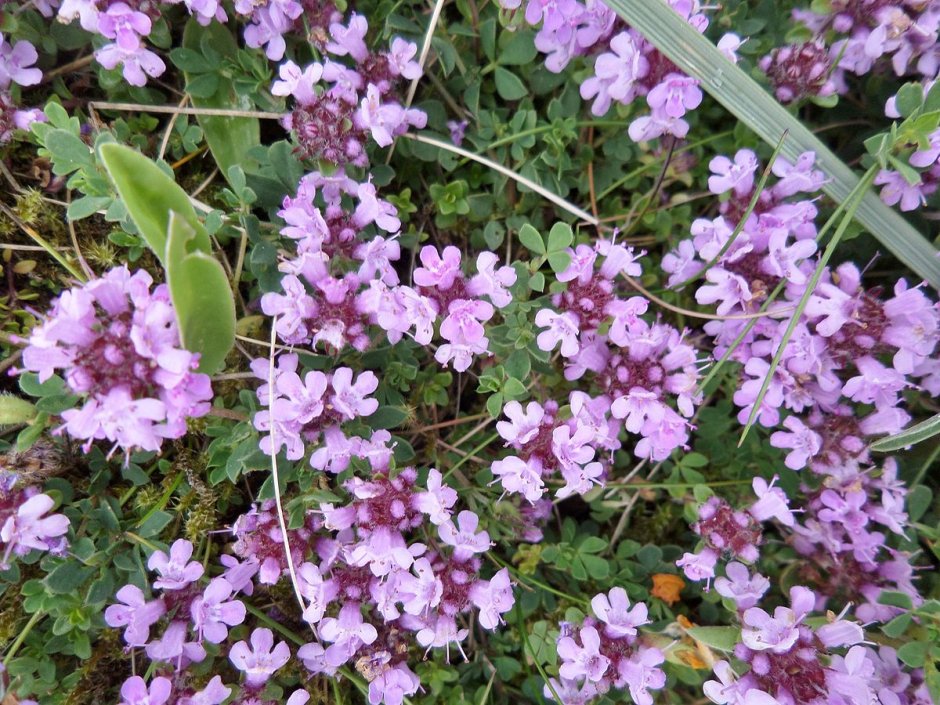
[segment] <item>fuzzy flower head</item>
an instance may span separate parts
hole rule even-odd
[[[196,372],[199,356],[181,348],[176,319],[167,288],[162,285],[151,291],[151,278],[144,270],[132,274],[123,266],[83,286],[67,290],[56,301],[42,324],[33,331],[23,355],[24,369],[37,373],[41,383],[57,372],[63,373],[70,392],[84,397],[83,406],[63,412],[64,430],[74,437],[85,439],[87,449],[95,439],[107,440],[113,448],[159,450],[164,438],[180,438],[186,431],[186,419],[207,414],[211,395],[209,376]]]

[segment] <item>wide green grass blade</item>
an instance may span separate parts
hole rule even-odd
[[[687,74],[701,81],[703,89],[769,144],[776,145],[785,131],[790,132],[781,153],[791,161],[805,151],[815,151],[818,166],[830,180],[823,188],[836,202],[843,202],[859,181],[858,176],[766,91],[742,70],[730,61],[707,39],[693,28],[662,0],[604,0],[608,5]],[[936,257],[937,250],[899,214],[881,202],[875,193],[868,192],[858,207],[855,218],[896,257],[935,288],[940,289],[940,259]]]
[[[882,438],[870,445],[871,450],[881,452],[890,452],[903,449],[929,439],[940,434],[940,413],[929,419],[914,425],[896,434]]]

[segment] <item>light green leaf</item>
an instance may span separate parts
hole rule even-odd
[[[199,372],[213,373],[221,367],[235,340],[235,311],[234,300],[228,279],[221,265],[216,259],[202,251],[190,251],[190,244],[197,236],[188,223],[174,212],[170,218],[166,250],[164,255],[168,285],[176,313],[182,342],[185,348],[200,355]]]
[[[929,419],[914,425],[896,434],[882,438],[870,445],[871,450],[882,452],[889,452],[899,450],[916,444],[940,434],[940,413]]]
[[[538,231],[531,225],[527,223],[520,228],[518,235],[520,241],[527,249],[536,254],[545,254],[546,250],[545,243]]]
[[[36,409],[35,405],[28,401],[12,395],[6,394],[0,394],[0,426],[24,423],[32,419],[36,413]]]
[[[722,651],[731,652],[740,641],[740,629],[733,627],[706,626],[702,627],[693,627],[686,629],[686,633],[695,640],[700,642],[711,648]]]
[[[101,145],[99,150],[100,158],[126,207],[131,218],[143,237],[159,259],[166,265],[164,261],[171,211],[176,212],[188,225],[195,235],[190,241],[191,251],[211,252],[211,242],[205,229],[198,219],[186,193],[151,160],[131,148],[114,143]]]
[[[256,163],[248,155],[248,151],[260,144],[260,123],[257,118],[247,117],[198,115],[196,119],[203,130],[207,145],[223,176],[228,180],[229,170],[233,165],[241,165],[246,172],[255,172]],[[216,68],[214,73],[206,73],[196,76],[186,72],[187,90],[191,96],[193,105],[198,108],[217,108],[247,111],[256,109],[248,97],[237,93],[231,79]],[[201,47],[208,46],[222,57],[234,60],[237,55],[238,46],[230,31],[224,26],[215,21],[204,27],[191,18],[184,29],[183,47],[195,54],[202,56]],[[215,78],[214,85],[206,82],[208,77]]]
[[[830,150],[797,118],[785,109],[744,71],[730,61],[706,38],[692,27],[664,2],[648,0],[611,0],[607,4],[688,75],[700,80],[704,90],[769,144],[775,145],[786,130],[789,134],[782,150],[783,156],[793,162],[802,152],[814,151],[817,165],[829,179],[822,189],[837,202],[843,202],[859,181],[858,176]],[[936,256],[936,249],[898,213],[887,206],[872,192],[867,192],[856,213],[855,218],[901,261],[936,288],[940,288],[940,260]]]
[[[497,91],[501,98],[511,101],[520,99],[529,94],[529,90],[521,80],[513,73],[502,67],[495,68],[495,82]]]
[[[557,222],[551,229],[549,233],[547,252],[552,253],[561,252],[571,245],[573,241],[573,233],[570,225],[563,222]]]

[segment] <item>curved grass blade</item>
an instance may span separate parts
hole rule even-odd
[[[870,449],[879,452],[890,452],[906,448],[929,439],[940,434],[940,413],[930,418],[903,430],[896,434],[882,438],[871,444]]]
[[[692,27],[662,0],[605,0],[612,9],[687,74],[701,81],[703,89],[769,144],[774,144],[786,130],[790,136],[782,151],[784,157],[794,161],[802,152],[814,151],[817,165],[830,180],[822,187],[837,203],[846,200],[860,182],[858,176],[801,123],[740,68],[727,59],[712,43]],[[898,213],[884,204],[874,193],[865,193],[854,216],[862,225],[902,262],[934,287],[940,289],[940,260],[936,255],[937,250]]]
[[[786,347],[800,320],[810,297],[814,292],[824,270],[847,227],[854,217],[862,199],[868,190],[877,173],[878,166],[872,166],[846,199],[844,216],[819,260],[813,273],[781,339],[759,392],[755,400],[747,422],[738,443],[740,448],[760,412],[761,405],[785,351]]]

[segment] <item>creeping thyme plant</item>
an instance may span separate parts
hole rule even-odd
[[[940,414],[940,256],[940,0],[414,0],[0,0],[0,701],[48,705],[507,704],[927,705],[940,702]]]

